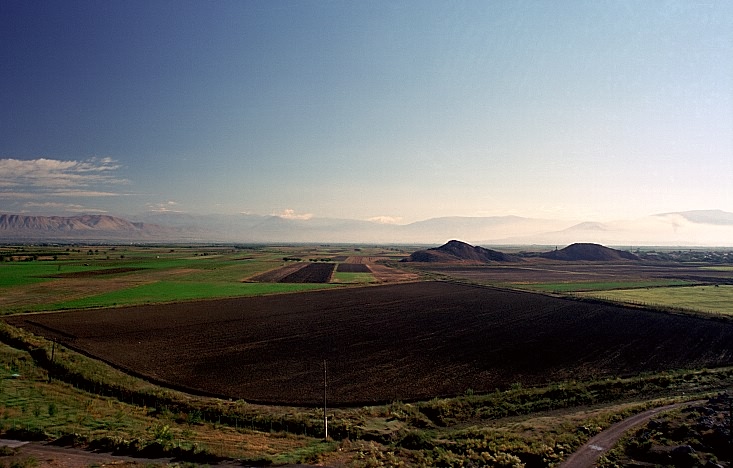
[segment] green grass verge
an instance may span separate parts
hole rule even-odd
[[[719,271],[733,271],[733,266],[704,266],[699,268],[702,270]]]
[[[375,282],[376,281],[374,275],[371,273],[357,273],[339,272],[337,271],[333,273],[332,282],[339,283],[363,284]]]
[[[248,296],[295,292],[327,288],[334,286],[327,284],[297,284],[275,283],[221,283],[159,281],[155,283],[148,284],[85,298],[53,304],[49,307],[42,307],[46,310],[54,310],[76,308],[103,307],[127,305],[133,305],[202,299]]]
[[[672,287],[641,289],[615,290],[599,293],[579,293],[580,297],[592,297],[600,299],[639,305],[665,307],[669,308],[728,315],[733,315],[733,285],[724,285],[716,286],[706,285],[704,286]]]

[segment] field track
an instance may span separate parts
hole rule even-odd
[[[322,360],[329,360],[329,401],[334,405],[353,405],[400,400],[424,399],[464,393],[468,388],[482,393],[520,382],[526,385],[566,379],[584,379],[607,375],[625,375],[665,369],[709,367],[733,364],[733,323],[547,297],[540,295],[441,282],[424,282],[268,296],[6,317],[5,321],[66,344],[124,368],[174,386],[252,401],[314,406],[322,402]]]

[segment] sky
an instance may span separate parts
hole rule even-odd
[[[596,1],[298,1],[156,0],[54,1],[0,0],[0,212],[50,214],[99,213],[126,215],[161,212],[281,215],[294,218],[325,217],[404,223],[441,216],[518,216],[601,221],[696,209],[733,210],[733,1]]]

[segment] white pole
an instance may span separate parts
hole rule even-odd
[[[328,439],[328,432],[327,409],[327,372],[326,361],[325,358],[323,362],[324,370],[324,414],[323,412],[324,420],[324,425],[325,439]]]

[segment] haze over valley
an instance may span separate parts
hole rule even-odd
[[[288,3],[253,1],[190,2],[172,9],[166,2],[28,2],[8,0],[0,8],[0,214],[63,217],[106,215],[126,222],[71,221],[37,234],[8,222],[0,237],[45,238],[153,239],[249,242],[404,242],[441,243],[456,237],[473,243],[562,244],[586,241],[617,245],[730,245],[733,207],[733,62],[733,6],[730,2],[605,3],[577,0],[559,3],[446,2]]]
[[[344,219],[313,218],[307,219],[292,219],[276,216],[236,215],[199,215],[154,214],[136,217],[136,221],[105,215],[51,216],[0,214],[0,241],[106,241],[168,242],[307,243],[333,243],[438,244],[452,238],[459,238],[475,244],[514,245],[565,245],[576,242],[591,242],[612,245],[637,246],[697,246],[718,247],[733,246],[733,213],[712,210],[659,214],[638,219],[599,223],[524,218],[515,216],[495,217],[457,217],[435,218],[403,225]]]

